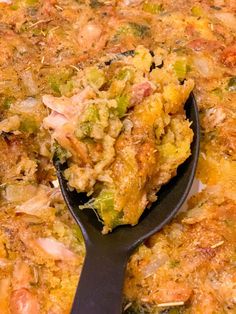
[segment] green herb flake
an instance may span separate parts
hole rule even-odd
[[[236,76],[232,77],[231,77],[228,82],[227,89],[232,92],[235,92],[236,90]]]
[[[71,69],[62,69],[59,73],[51,74],[48,77],[48,82],[50,87],[54,92],[56,96],[60,96],[66,92],[67,92],[73,88],[73,84],[72,83],[68,83],[70,80],[73,74],[73,70]]]
[[[129,97],[126,95],[121,95],[116,98],[117,104],[116,112],[117,112],[119,118],[121,118],[126,114],[129,104]]]
[[[174,268],[178,266],[179,266],[180,262],[179,260],[174,260],[170,261],[170,268]]]
[[[96,198],[94,202],[94,206],[99,212],[108,211],[113,211],[114,209],[114,196],[112,191],[106,190],[102,190],[98,197]]]
[[[97,211],[100,217],[104,218],[104,222],[105,220],[111,228],[115,228],[116,226],[120,225],[122,217],[123,217],[123,211],[117,212],[114,208],[114,191],[105,189],[100,192],[100,193],[96,199],[95,197],[94,204],[93,202],[94,207]]]
[[[105,82],[105,76],[103,70],[99,69],[96,67],[92,67],[88,69],[86,73],[86,77],[89,83],[92,87],[96,87],[98,89],[102,87],[102,86]]]
[[[92,131],[95,123],[99,120],[99,111],[96,105],[95,104],[90,104],[86,110],[85,115],[83,122],[81,122],[79,123],[78,128],[75,132],[76,137],[82,140],[86,139],[89,137],[90,137]]]
[[[3,101],[2,105],[3,109],[9,109],[10,107],[10,106],[14,100],[14,98],[12,97],[6,97]]]
[[[60,84],[55,80],[52,80],[50,83],[51,89],[59,96],[61,96],[60,88]]]
[[[80,128],[81,129],[76,132],[76,136],[79,138],[85,138],[90,136],[92,129],[92,123],[90,121],[86,121],[82,123],[81,122]]]
[[[134,74],[132,70],[125,68],[126,69],[121,69],[118,74],[116,78],[119,80],[132,80]]]
[[[61,94],[67,96],[71,96],[71,92],[73,91],[74,86],[74,82],[71,80],[67,81],[64,85],[63,83],[59,88]]]
[[[186,60],[177,60],[173,66],[175,71],[178,78],[178,79],[182,80],[185,79],[187,73],[188,73],[190,69],[191,68],[187,65]]]
[[[150,27],[146,25],[134,23],[132,22],[130,22],[129,25],[134,36],[138,37],[143,38],[150,35]]]
[[[122,26],[119,28],[118,29],[113,39],[116,40],[120,38],[118,37],[124,36],[131,35],[136,37],[143,38],[150,35],[150,27],[146,25],[142,24],[138,24],[133,22],[131,22],[127,24]]]
[[[101,7],[102,5],[103,7],[103,4],[97,0],[91,0],[90,2],[90,6],[92,9],[96,9]]]

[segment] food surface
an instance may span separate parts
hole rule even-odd
[[[131,52],[134,56],[117,55],[115,60],[101,68],[97,66],[89,67],[79,71],[74,80],[78,85],[76,94],[69,98],[64,96],[59,98],[49,95],[44,95],[42,99],[44,104],[51,109],[50,115],[44,119],[44,126],[52,131],[52,137],[55,145],[55,153],[62,163],[67,161],[68,168],[64,171],[64,175],[68,182],[69,187],[79,192],[86,192],[91,199],[79,209],[90,208],[96,211],[104,225],[103,233],[110,231],[115,227],[122,224],[136,224],[146,207],[156,200],[156,193],[160,188],[162,184],[167,183],[172,176],[176,174],[177,167],[190,156],[190,146],[193,136],[189,121],[185,117],[184,105],[193,87],[193,80],[180,81],[177,69],[178,64],[183,60],[169,60],[165,58],[160,70],[155,64],[155,58],[160,59],[161,53],[150,52],[140,45],[135,51]]]
[[[97,64],[102,57],[134,49],[142,45],[160,57],[154,62],[161,65],[163,60],[168,59],[180,79],[195,80],[194,93],[197,99],[201,122],[201,149],[197,175],[204,190],[190,199],[188,209],[182,212],[163,230],[149,239],[132,255],[127,270],[124,294],[124,313],[147,313],[234,314],[236,310],[236,266],[235,262],[236,238],[236,129],[236,48],[235,44],[236,22],[236,6],[234,0],[147,1],[137,0],[105,1],[45,0],[0,0],[0,133],[0,176],[1,180],[0,221],[0,309],[2,314],[69,314],[84,257],[85,250],[80,231],[71,218],[61,196],[52,161],[55,146],[51,147],[53,131],[45,128],[45,120],[51,113],[43,101],[46,94],[57,98],[74,97],[80,71]]]

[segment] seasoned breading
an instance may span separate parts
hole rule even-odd
[[[87,207],[97,211],[104,225],[103,233],[110,231],[118,225],[127,224],[135,225],[146,207],[156,200],[156,194],[162,185],[170,180],[176,173],[178,166],[188,158],[191,153],[190,146],[193,136],[189,121],[185,117],[184,105],[194,85],[192,80],[179,81],[179,73],[183,64],[182,60],[175,61],[171,66],[171,60],[163,60],[164,64],[161,69],[151,69],[157,56],[153,56],[145,47],[139,46],[134,52],[134,56],[123,56],[120,60],[114,61],[108,66],[101,68],[95,66],[84,69],[78,76],[83,78],[80,83],[81,91],[70,98],[64,97],[43,96],[43,102],[51,111],[50,115],[44,119],[44,127],[52,131],[53,145],[60,145],[54,150],[57,157],[67,162],[67,169],[63,172],[70,188],[75,189],[79,192],[86,192],[92,199],[80,209]],[[161,80],[167,71],[170,79]],[[181,74],[181,79],[185,79],[185,73]],[[127,120],[130,126],[128,130],[126,128]],[[63,157],[60,156],[63,149]]]
[[[192,0],[188,1],[176,0],[131,0],[108,1],[98,0],[0,0],[0,150],[1,154],[0,163],[1,193],[0,208],[0,311],[4,314],[15,313],[21,307],[26,309],[24,314],[34,311],[44,314],[64,314],[69,313],[83,261],[85,251],[80,231],[70,217],[61,196],[52,163],[51,135],[43,126],[43,121],[51,112],[43,104],[43,95],[70,98],[80,93],[81,69],[101,62],[104,56],[136,48],[141,45],[154,52],[156,65],[169,64],[171,68],[164,72],[156,67],[151,80],[169,83],[173,69],[180,79],[193,79],[195,83],[194,93],[197,99],[201,121],[201,150],[197,176],[206,186],[206,191],[193,197],[186,212],[180,214],[163,230],[152,237],[134,253],[128,266],[124,294],[124,313],[188,313],[195,314],[236,313],[235,278],[236,147],[235,128],[236,84],[235,49],[235,17],[236,9],[234,0]],[[95,163],[101,158],[102,148],[99,144],[93,148],[94,153],[90,161],[86,159],[87,151],[69,138],[65,141],[84,154],[83,162]],[[150,87],[143,84],[142,88],[134,87],[133,101],[137,102],[150,92]],[[145,157],[152,146],[149,142],[138,148],[140,161]],[[115,137],[120,127],[117,119],[109,133]],[[131,132],[134,123],[126,118],[125,127],[127,133]],[[67,159],[68,155],[61,151],[62,158]],[[139,171],[147,172],[149,169],[139,167]],[[103,176],[102,180],[109,182],[109,176]],[[166,97],[172,96],[167,87]],[[63,120],[57,114],[58,124]],[[155,131],[161,136],[161,127]],[[177,131],[182,124],[178,120]],[[170,131],[167,144],[172,136]],[[85,181],[92,186],[93,182]]]

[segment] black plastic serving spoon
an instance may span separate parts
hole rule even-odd
[[[185,105],[186,114],[188,119],[192,122],[191,127],[194,133],[194,137],[191,147],[191,156],[177,169],[177,174],[168,184],[164,185],[158,193],[158,200],[152,204],[151,209],[146,209],[139,222],[136,226],[122,226],[117,228],[111,233],[107,235],[102,235],[102,225],[97,218],[96,214],[90,209],[79,210],[78,206],[84,204],[88,199],[84,193],[79,194],[68,189],[67,182],[63,176],[63,172],[67,165],[61,163],[55,159],[54,162],[62,193],[66,203],[73,217],[80,227],[83,235],[86,247],[86,256],[79,283],[74,300],[71,313],[76,314],[120,314],[122,311],[122,294],[125,270],[128,258],[135,248],[150,236],[161,229],[164,225],[168,223],[177,212],[187,197],[193,181],[198,159],[200,131],[197,104],[192,93]]]

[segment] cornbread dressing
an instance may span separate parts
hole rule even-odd
[[[124,289],[123,313],[202,314],[234,314],[236,310],[236,118],[236,4],[234,0],[209,0],[195,1],[166,0],[160,1],[124,0],[120,1],[46,0],[0,0],[0,150],[1,154],[0,165],[1,191],[0,208],[0,314],[65,314],[70,312],[85,253],[84,243],[79,229],[70,216],[61,195],[52,161],[55,150],[60,151],[61,158],[68,159],[68,154],[58,145],[52,145],[52,129],[45,127],[45,120],[52,114],[46,101],[52,99],[70,99],[80,91],[80,76],[83,70],[99,64],[103,59],[121,52],[135,50],[141,46],[155,53],[156,76],[151,79],[162,84],[169,81],[173,74],[180,81],[194,81],[194,91],[199,109],[201,126],[201,148],[196,178],[204,189],[191,197],[186,210],[180,212],[176,218],[160,232],[150,238],[134,252],[128,264]],[[166,143],[176,139],[172,132]],[[114,133],[120,125],[116,119],[116,128],[109,131]],[[128,121],[125,125],[128,130],[131,126]],[[171,92],[167,90],[166,97],[171,96]]]

